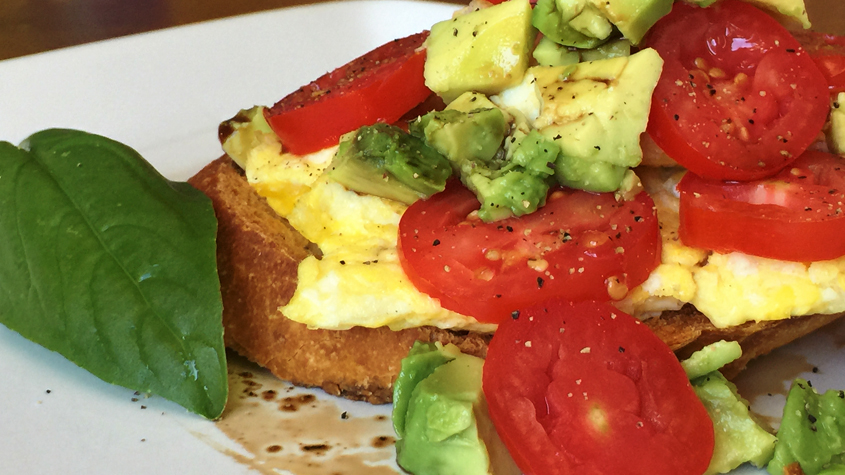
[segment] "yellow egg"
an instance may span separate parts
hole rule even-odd
[[[647,191],[653,196],[660,220],[663,246],[661,263],[645,283],[633,290],[618,306],[642,318],[647,318],[668,309],[679,308],[686,303],[690,303],[707,316],[716,327],[724,328],[752,321],[775,320],[818,313],[835,313],[845,311],[845,258],[815,263],[788,262],[736,253],[723,254],[687,247],[678,238],[678,197],[675,186],[683,174],[672,170],[640,169],[639,174]]]
[[[271,207],[279,214],[284,217],[288,215],[293,208],[298,198],[308,191],[313,183],[322,176],[324,170],[328,166],[337,147],[328,148],[310,155],[301,157],[287,153],[280,153],[280,147],[271,143],[265,143],[249,150],[243,165],[248,182],[253,186],[260,195],[266,198]]]
[[[256,154],[248,163],[247,175],[254,188],[305,237],[320,248],[322,255],[308,257],[299,264],[297,289],[290,302],[280,310],[286,317],[314,328],[343,330],[354,326],[373,327],[386,326],[396,330],[427,325],[490,332],[496,329],[494,325],[478,323],[474,318],[443,309],[437,300],[417,290],[406,277],[397,255],[398,224],[406,205],[396,201],[356,193],[320,175],[330,161],[332,150],[301,158],[285,154]]]
[[[325,254],[354,249],[373,254],[382,249],[396,247],[399,221],[406,206],[399,202],[380,198],[375,196],[358,194],[333,181],[322,179],[315,183],[312,189],[301,196],[288,217],[289,223],[308,239],[317,244]]]
[[[321,176],[334,154],[334,147],[303,158],[281,153],[269,143],[251,150],[245,167],[249,181],[271,205],[308,239],[318,245],[322,252],[321,258],[309,257],[300,264],[298,288],[289,304],[281,310],[287,317],[315,328],[346,329],[357,326],[399,329],[426,325],[491,332],[496,326],[478,323],[474,318],[443,309],[438,301],[419,291],[410,283],[400,265],[396,248],[399,221],[406,205],[394,201],[357,193]],[[760,258],[739,253],[720,254],[685,246],[678,238],[678,195],[676,186],[684,172],[676,169],[639,169],[638,173],[646,189],[654,198],[661,227],[662,246],[661,262],[648,279],[617,304],[621,309],[643,319],[692,303],[718,327],[738,325],[750,321],[782,319],[794,316],[845,311],[845,258],[825,262],[797,263]]]
[[[436,300],[418,291],[408,280],[401,268],[394,248],[372,256],[342,253],[325,255],[319,260],[311,256],[300,264],[298,288],[289,304],[282,309],[283,315],[314,328],[337,329],[347,329],[354,326],[373,327],[387,326],[394,330],[430,325],[446,328],[460,328],[486,332],[493,331],[494,326],[481,324],[468,317],[443,309]]]

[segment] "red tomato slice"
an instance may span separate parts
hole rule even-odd
[[[518,466],[527,475],[605,475],[609,474],[654,475],[700,475],[708,467],[714,447],[714,433],[712,423],[674,354],[648,327],[609,304],[592,302],[572,303],[557,299],[523,308],[518,319],[502,322],[489,346],[483,374],[483,387],[492,421]]]
[[[426,31],[385,44],[304,86],[281,100],[265,112],[268,123],[280,138],[286,150],[299,155],[310,153],[337,144],[340,136],[362,126],[381,122],[392,123],[428,97],[432,93],[425,85],[423,76],[425,52],[421,45],[429,33]]]
[[[678,185],[680,193],[680,218],[679,237],[685,245],[708,249],[723,253],[737,251],[753,255],[789,261],[815,261],[832,259],[845,256],[845,161],[834,155],[816,151],[807,151],[789,167],[772,178],[744,183],[712,181],[687,173]]]
[[[804,30],[792,33],[816,63],[828,82],[828,86],[831,93],[841,92],[845,91],[845,37],[835,35]]]
[[[815,63],[786,29],[756,7],[740,0],[724,0],[708,8],[700,8],[681,2],[675,3],[672,12],[657,22],[647,40],[647,45],[655,48],[666,62],[653,96],[648,132],[660,148],[680,164],[701,176],[715,179],[750,180],[771,176],[794,160],[814,141],[824,125],[829,108],[827,83]]]
[[[509,318],[514,311],[530,303],[557,296],[573,300],[605,300],[624,297],[628,290],[642,283],[659,263],[660,245],[658,226],[651,198],[643,191],[632,201],[616,201],[612,193],[595,194],[576,190],[557,189],[550,194],[545,205],[533,214],[486,224],[470,213],[480,207],[476,197],[456,181],[451,181],[444,192],[415,203],[404,212],[399,225],[400,262],[412,283],[420,290],[438,299],[443,307],[488,322],[496,323]]]

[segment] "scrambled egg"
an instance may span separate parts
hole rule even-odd
[[[251,150],[244,165],[246,176],[249,182],[261,196],[265,197],[273,209],[282,216],[287,216],[293,209],[298,199],[310,190],[311,186],[319,178],[330,163],[337,146],[328,148],[303,158],[287,154],[281,154],[281,145],[276,142],[276,146],[262,144],[262,147]]]
[[[399,220],[406,207],[398,202],[355,193],[323,177],[337,146],[303,157],[283,153],[275,135],[256,133],[243,135],[243,146],[231,151],[245,171],[248,180],[276,211],[322,250],[322,257],[311,256],[302,261],[299,268],[299,282],[295,295],[282,310],[287,317],[315,328],[346,329],[357,326],[399,329],[426,325],[491,332],[496,326],[477,322],[474,318],[443,309],[437,300],[419,291],[410,283],[400,265],[396,248]],[[738,253],[722,254],[684,246],[677,237],[679,196],[675,187],[684,173],[683,169],[641,167],[637,172],[656,205],[662,233],[662,262],[648,279],[617,304],[620,309],[642,319],[691,303],[721,329],[750,321],[773,320],[818,313],[835,313],[845,311],[845,257],[828,261],[807,263],[785,262]]]
[[[367,195],[361,195],[322,177],[322,173],[329,164],[336,147],[303,157],[280,153],[280,148],[267,146],[250,149],[244,164],[247,179],[275,210],[308,239],[320,247],[322,257],[311,256],[302,261],[298,270],[298,287],[290,302],[281,309],[285,316],[314,328],[333,329],[347,329],[355,326],[374,327],[387,326],[395,330],[426,325],[490,332],[496,329],[494,325],[480,323],[473,318],[443,309],[437,300],[417,290],[407,278],[400,265],[397,253],[398,225],[406,206],[398,202]]]
[[[677,169],[639,169],[638,173],[657,206],[663,244],[661,264],[641,286],[633,290],[618,306],[641,319],[691,303],[711,320],[715,326],[722,328],[741,324],[750,321],[773,320],[818,313],[835,313],[845,311],[845,257],[828,261],[805,263],[788,262],[752,256],[741,253],[721,254],[684,246],[678,239],[678,195],[675,187],[684,172]]]
[[[387,326],[394,330],[426,325],[490,332],[496,327],[442,308],[438,300],[421,293],[410,283],[400,265],[396,247],[399,220],[406,207],[401,203],[372,196],[360,195],[324,178],[321,173],[329,165],[335,147],[306,157],[279,153],[279,147],[253,147],[244,165],[248,180],[271,205],[308,239],[319,246],[324,255],[307,257],[300,265],[298,288],[290,303],[281,309],[287,317],[315,328],[346,329],[356,326],[374,327]],[[806,263],[785,262],[738,253],[720,254],[685,246],[678,240],[678,196],[675,186],[684,172],[670,168],[638,169],[644,185],[655,201],[660,221],[663,245],[661,263],[646,281],[618,303],[619,308],[642,319],[691,303],[721,329],[750,321],[785,319],[794,316],[845,311],[845,257],[829,261]]]

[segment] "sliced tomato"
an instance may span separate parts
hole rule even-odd
[[[714,429],[706,410],[694,392],[680,364],[670,349],[645,325],[607,303],[586,302],[572,303],[557,299],[521,308],[518,319],[502,322],[489,346],[483,374],[483,389],[494,425],[520,469],[527,475],[605,475],[609,474],[654,475],[700,475],[708,467],[714,447]]]
[[[647,38],[647,45],[656,49],[665,61],[663,72],[653,95],[648,132],[658,146],[680,164],[699,175],[713,179],[750,180],[773,175],[799,156],[816,138],[825,123],[829,107],[827,83],[815,63],[788,31],[768,15],[750,4],[739,0],[724,0],[708,8],[699,8],[683,2],[675,3],[672,12],[657,22]]]
[[[393,123],[429,96],[431,92],[425,85],[423,75],[426,51],[421,47],[429,32],[425,31],[408,37],[389,42],[304,86],[281,100],[264,112],[268,123],[280,138],[286,150],[299,155],[310,153],[337,144],[340,136],[365,125],[371,125],[377,122]]]
[[[660,245],[658,226],[651,199],[644,191],[631,201],[617,201],[612,193],[597,194],[578,190],[554,189],[543,207],[533,214],[485,224],[472,213],[480,207],[475,195],[453,180],[443,192],[415,203],[404,212],[399,225],[400,262],[412,283],[420,290],[438,299],[443,307],[488,322],[498,322],[510,318],[513,312],[529,303],[558,296],[573,300],[607,300],[624,297],[628,290],[642,283],[659,263]]]
[[[800,158],[774,177],[750,182],[723,182],[704,179],[688,172],[677,186],[680,193],[680,216],[679,237],[685,245],[708,249],[723,253],[736,251],[758,256],[790,261],[815,261],[833,259],[845,255],[845,161],[837,156],[819,151],[807,151]]]
[[[831,34],[815,32],[807,30],[792,33],[816,63],[827,80],[830,93],[845,92],[845,37]]]

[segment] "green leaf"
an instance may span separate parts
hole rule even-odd
[[[216,264],[216,220],[209,198],[186,183],[169,182],[134,150],[110,139],[78,131],[53,129],[35,133],[19,147],[0,141],[0,322],[31,340],[62,355],[107,382],[163,396],[209,419],[222,414],[228,391],[225,353],[222,336],[222,306]]]

